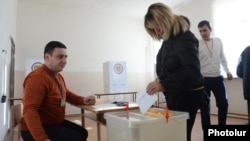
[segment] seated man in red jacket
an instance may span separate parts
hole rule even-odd
[[[87,141],[88,133],[86,129],[80,126],[65,119],[65,110],[66,102],[76,105],[82,105],[86,104],[90,105],[95,104],[95,96],[87,96],[85,97],[77,95],[69,90],[66,86],[63,76],[58,72],[61,72],[66,65],[68,56],[66,51],[66,47],[63,43],[56,41],[51,41],[45,46],[44,53],[44,64],[30,73],[28,75],[25,79],[23,85],[23,117],[21,121],[21,135],[24,141],[47,141],[51,140],[54,141]]]

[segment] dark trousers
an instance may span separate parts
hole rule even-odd
[[[200,107],[204,104],[204,98],[205,92],[202,88],[202,90],[192,91],[191,90],[179,95],[174,98],[173,98],[171,102],[168,102],[169,100],[166,95],[166,97],[167,105],[170,110],[182,111],[190,113],[189,114],[189,119],[187,119],[187,141],[191,141],[191,138],[192,130],[196,117],[197,112]]]
[[[225,88],[224,80],[225,79],[221,76],[217,77],[205,77],[205,90],[208,96],[207,102],[208,102],[207,106],[204,106],[200,109],[201,113],[201,118],[202,126],[207,125],[211,125],[210,115],[210,111],[211,106],[210,103],[211,92],[213,92],[216,101],[216,105],[218,109],[218,124],[221,125],[226,125],[226,122],[228,110],[228,103],[227,96]]]
[[[67,120],[64,120],[60,125],[54,126],[43,126],[47,135],[48,136],[50,140],[55,141],[87,141],[88,133],[86,129],[74,123]],[[33,137],[32,136],[29,131],[21,131],[21,135],[24,141],[34,141]]]

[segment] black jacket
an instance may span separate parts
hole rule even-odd
[[[176,36],[171,36],[168,40],[164,41],[158,53],[157,58],[156,71],[158,78],[163,86],[167,92],[164,92],[165,96],[177,95],[184,94],[188,91],[202,86],[204,85],[204,81],[203,77],[200,72],[200,64],[198,54],[198,41],[192,32],[186,31],[185,33],[181,33]]]
[[[244,49],[244,50],[241,54],[240,58],[239,63],[237,66],[237,71],[236,69],[237,75],[237,76],[243,79],[243,89],[244,99],[249,100],[250,100],[250,46],[248,46],[248,47]]]

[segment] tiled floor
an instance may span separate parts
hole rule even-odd
[[[192,140],[195,141],[203,141],[203,133],[200,122],[200,115],[198,112],[196,119],[192,134]],[[85,120],[86,124],[86,129],[88,130],[89,134],[88,141],[97,141],[97,129],[96,122],[95,122],[91,120],[86,118]],[[239,125],[246,124],[247,122],[246,118],[240,118],[242,117],[237,118],[233,118],[229,116],[227,120],[227,124],[234,124]],[[106,128],[106,127],[101,125],[101,141],[107,141]],[[81,124],[81,119],[80,115],[77,115],[73,116],[67,116],[67,119],[69,119],[79,124]],[[217,124],[217,117],[216,115],[213,115],[211,116],[212,120],[212,124]],[[7,139],[6,141],[8,141]]]

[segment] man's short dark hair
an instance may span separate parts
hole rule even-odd
[[[44,51],[44,55],[47,53],[52,54],[55,48],[66,48],[64,49],[68,48],[62,43],[58,41],[50,41],[50,43],[49,41],[45,47]]]
[[[210,30],[211,28],[210,22],[206,20],[203,20],[199,22],[198,27],[199,28],[204,26],[205,24]]]

